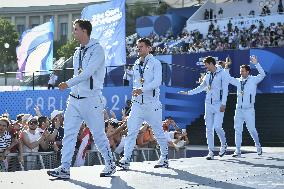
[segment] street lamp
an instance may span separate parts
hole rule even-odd
[[[10,46],[9,43],[5,43],[4,46],[7,50]]]
[[[6,55],[6,59],[3,65],[3,72],[5,73],[6,68],[6,64],[8,60],[8,50],[10,46],[9,43],[4,43],[4,46],[6,50],[5,49]]]

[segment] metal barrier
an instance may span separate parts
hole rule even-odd
[[[98,164],[101,165],[103,164],[102,157],[99,151],[95,149],[96,150],[87,150],[86,155],[85,165],[87,166],[98,165]]]
[[[57,153],[53,152],[33,152],[29,153],[23,153],[23,156],[24,162],[20,162],[18,159],[19,154],[17,153],[11,153],[7,155],[8,166],[8,170],[9,172],[16,171],[33,170],[46,169],[50,169],[54,168],[58,166],[58,162]]]
[[[134,161],[151,161],[159,159],[159,155],[160,156],[158,151],[157,148],[139,148],[137,145],[134,149],[132,159]]]
[[[55,152],[33,152],[29,153],[23,153],[24,162],[20,162],[18,158],[19,154],[17,153],[11,153],[7,155],[8,172],[19,171],[35,170],[44,169],[52,169],[59,166],[60,162],[60,155]],[[135,147],[133,151],[132,161],[136,162],[140,161],[153,161],[159,159],[160,154],[157,148],[143,148]],[[98,150],[88,150],[86,153],[86,157],[85,166],[101,165],[104,164],[101,155]],[[186,156],[186,148],[182,148],[179,150],[173,149],[169,149],[169,159],[183,158],[187,157]],[[118,161],[118,155],[113,152],[114,161]]]

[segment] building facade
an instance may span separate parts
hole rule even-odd
[[[56,41],[61,40],[65,41],[71,38],[73,26],[72,21],[81,17],[81,12],[84,7],[98,2],[90,2],[88,3],[71,4],[63,5],[55,5],[20,7],[0,7],[0,17],[10,21],[11,23],[15,25],[16,31],[22,34],[26,30],[49,21],[53,16],[55,27],[54,40]]]
[[[54,18],[55,28],[54,40],[57,41],[61,40],[65,41],[72,37],[72,31],[73,27],[72,22],[76,19],[80,18],[82,9],[89,5],[97,3],[107,2],[109,0],[31,0],[27,1],[17,0],[1,0],[0,5],[0,17],[4,18],[8,20],[14,24],[18,33],[21,34],[26,30],[49,21],[52,17]],[[126,3],[131,6],[137,2],[150,3],[157,3],[157,0],[145,0],[141,1],[137,0],[126,0]]]

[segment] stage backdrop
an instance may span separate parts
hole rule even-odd
[[[27,113],[35,115],[34,107],[37,106],[39,107],[43,115],[50,117],[51,112],[55,109],[60,110],[66,110],[66,103],[70,90],[63,91],[55,90],[22,91],[1,92],[0,95],[1,100],[0,103],[0,112],[3,113],[7,111],[10,115],[11,119],[15,119],[17,114],[23,113]],[[174,88],[172,87],[160,86],[161,92],[160,99],[163,105],[163,117],[172,116],[176,121],[181,128],[185,128],[185,125],[190,123],[204,112],[204,94],[197,95],[193,96],[188,96],[177,94],[178,91],[182,90],[182,88]],[[125,105],[125,101],[130,98],[132,87],[105,87],[103,91],[103,95],[105,96],[107,102],[106,107],[107,110],[113,110],[116,114],[119,119],[121,118],[121,110]]]
[[[230,57],[233,63],[231,64],[230,74],[235,77],[240,77],[240,66],[243,64],[250,64],[252,71],[251,74],[256,76],[258,73],[254,66],[249,61],[251,55],[257,55],[259,62],[264,69],[266,76],[262,82],[258,85],[257,92],[260,93],[284,93],[284,48],[265,48],[261,49],[236,50],[230,50],[219,52],[192,53],[185,55],[172,55],[172,62],[174,65],[168,64],[171,65],[171,73],[170,77],[171,82],[171,86],[182,87],[189,88],[189,89],[197,87],[200,84],[196,83],[197,82],[201,72],[206,72],[204,66],[202,62],[203,58],[207,56],[212,56],[219,60],[224,60],[228,57]],[[230,85],[230,92],[235,92],[235,88]]]

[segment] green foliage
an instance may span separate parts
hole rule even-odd
[[[57,56],[59,57],[63,57],[68,58],[72,56],[73,56],[74,52],[75,52],[75,48],[79,46],[79,44],[76,40],[72,39],[68,41],[67,42],[67,43],[61,46],[57,51]]]
[[[19,35],[16,31],[15,26],[9,22],[9,21],[2,18],[0,18],[0,64],[1,72],[4,71],[3,68],[4,63],[5,63],[7,68],[5,71],[16,71],[14,70],[10,70],[10,67],[12,67],[7,65],[13,62],[15,63],[17,61],[16,54],[16,48],[18,44],[19,36]],[[5,43],[7,43],[9,44],[9,48],[5,48]]]

